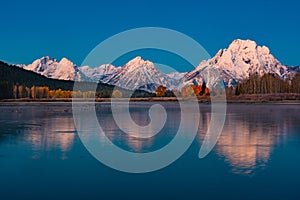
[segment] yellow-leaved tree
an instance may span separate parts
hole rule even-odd
[[[112,97],[115,98],[121,98],[122,96],[122,92],[118,90],[114,90],[112,94]]]

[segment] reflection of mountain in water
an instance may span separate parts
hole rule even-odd
[[[273,151],[279,145],[286,142],[287,135],[299,130],[299,122],[300,118],[299,111],[299,105],[272,105],[266,104],[262,105],[230,104],[228,107],[225,125],[222,133],[213,151],[228,164],[235,173],[251,175],[267,166]],[[73,143],[76,143],[76,135],[71,110],[71,106],[67,104],[59,106],[55,104],[51,106],[30,106],[2,107],[0,115],[0,147],[2,156],[13,156],[18,153],[23,156],[24,151],[28,151],[33,159],[66,159],[72,150]],[[178,129],[181,118],[180,109],[177,103],[165,102],[165,106],[168,116],[166,124],[162,131],[153,137],[146,139],[132,137],[119,130],[112,116],[110,109],[110,104],[97,104],[96,108],[99,121],[106,135],[112,142],[125,150],[133,152],[151,152],[160,149],[169,143],[174,137]],[[131,109],[131,116],[134,121],[141,126],[146,125],[150,122],[148,115],[149,107],[156,102],[132,103]],[[200,125],[197,136],[199,141],[203,141],[210,119],[210,104],[201,104],[200,107],[201,116]],[[88,113],[89,114],[82,118],[88,122],[94,117]],[[14,151],[9,151],[4,150],[9,144]],[[186,119],[193,121],[193,116],[186,115]],[[132,132],[140,132],[137,130],[131,129]]]
[[[67,153],[73,145],[75,137],[74,125],[73,118],[48,118],[47,125],[40,129],[31,129],[30,134],[26,134],[26,139],[32,146],[32,150],[36,153],[31,157],[35,159],[45,156],[43,153],[52,151],[57,150],[61,153],[60,158],[65,160],[67,157]]]
[[[251,128],[248,123],[238,123],[231,126],[225,127],[219,139],[217,146],[217,152],[220,156],[224,156],[226,161],[232,166],[234,172],[239,173],[251,174],[255,169],[260,168],[265,166],[269,159],[274,143],[274,137],[273,133],[279,131],[278,127],[274,129],[265,127],[261,124],[257,124],[256,128]],[[229,123],[234,122],[229,119]]]
[[[228,113],[224,128],[215,148],[216,152],[220,157],[224,157],[227,163],[232,166],[232,171],[236,173],[247,174],[252,174],[256,171],[265,167],[270,158],[274,145],[276,145],[277,141],[285,141],[285,134],[289,132],[287,122],[293,121],[297,124],[297,119],[287,119],[293,116],[289,111],[293,112],[293,108],[287,110],[286,107],[279,107],[275,105],[233,105],[228,107]],[[206,114],[202,114],[202,122],[203,130],[207,130],[208,120],[210,116],[207,112]],[[199,139],[203,141],[205,131],[199,134]]]
[[[31,158],[35,159],[44,158],[56,158],[65,159],[73,144],[76,136],[73,118],[68,106],[52,106],[48,107],[47,105],[41,106],[32,105],[34,106],[12,107],[2,107],[2,115],[0,115],[0,121],[2,121],[0,132],[0,136],[8,143],[23,147],[32,151]]]
[[[180,119],[180,109],[177,103],[166,103],[165,108],[168,115],[166,125],[162,130],[153,137],[147,138],[139,138],[131,136],[120,130],[120,129],[115,122],[110,109],[109,106],[101,105],[101,111],[97,112],[98,120],[106,136],[116,145],[128,151],[141,153],[150,152],[157,150],[163,147],[169,143],[172,139],[176,133],[179,125]],[[142,105],[138,104],[134,104],[130,105],[130,114],[132,119],[136,124],[140,126],[144,126],[148,125],[151,121],[148,112],[151,106],[156,103],[148,102],[149,103],[144,102]],[[139,129],[136,129],[130,125],[125,118],[123,122],[121,122],[123,126],[127,126],[127,130],[133,134],[139,134]],[[149,129],[150,132],[153,131]]]

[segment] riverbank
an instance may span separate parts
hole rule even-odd
[[[237,96],[234,95],[226,97],[226,102],[229,103],[300,103],[300,94],[246,94]],[[6,99],[0,100],[0,103],[11,102],[9,103],[16,102],[73,102],[71,101],[80,102],[109,102],[113,99],[109,98],[95,98],[97,99],[89,98],[51,98],[35,99],[26,98],[22,99]],[[150,97],[148,98],[131,98],[130,101],[139,102],[164,101],[190,101],[194,98],[170,97]],[[208,96],[203,97],[198,97],[197,99],[199,103],[210,103],[212,98],[212,97]],[[124,102],[130,100],[127,98],[115,98],[112,100],[117,101]],[[213,102],[224,101],[222,98],[214,97]]]

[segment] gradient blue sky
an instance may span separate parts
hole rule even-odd
[[[1,23],[0,36],[0,60],[16,63],[30,63],[36,59],[46,55],[57,58],[66,57],[79,65],[88,53],[100,42],[113,35],[125,30],[139,27],[152,26],[170,28],[185,33],[200,43],[212,56],[221,48],[227,47],[236,38],[255,40],[258,44],[268,46],[277,59],[287,65],[300,65],[300,4],[297,0],[273,1],[269,0],[265,1],[260,0],[242,1],[187,1],[160,1],[156,0],[134,1],[91,1],[87,0],[83,1],[34,1],[30,0],[24,1],[11,0],[1,2],[0,19]]]

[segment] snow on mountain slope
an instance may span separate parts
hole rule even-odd
[[[217,69],[224,82],[225,86],[229,86],[236,85],[237,82],[243,80],[247,78],[252,74],[256,74],[261,75],[268,73],[273,73],[278,75],[285,80],[289,75],[289,68],[283,65],[277,60],[274,57],[270,52],[268,48],[264,46],[258,46],[254,41],[248,40],[243,40],[237,39],[232,42],[227,49],[222,49],[212,58],[206,61],[202,61],[195,69],[188,73],[183,77],[183,82],[181,86],[188,84],[202,84],[203,78],[208,80],[205,82],[209,82],[209,85],[213,85],[217,77],[217,73],[212,73],[213,69]]]
[[[63,80],[70,80],[87,81],[89,80],[85,75],[81,73],[76,65],[69,60],[65,58],[62,58],[59,62],[55,59],[52,58],[48,56],[46,56],[36,60],[31,64],[27,65],[18,65],[21,67],[27,70],[29,70],[45,76],[49,78]]]
[[[102,82],[107,83],[112,85],[116,85],[124,88],[133,90],[134,89],[142,89],[150,91],[154,91],[157,86],[162,85],[169,87],[170,86],[170,82],[168,77],[157,69],[152,62],[145,60],[138,56],[127,63],[122,67],[117,70],[110,75],[103,79]]]
[[[67,80],[90,81],[107,83],[129,89],[141,89],[153,92],[158,85],[163,85],[172,90],[176,89],[180,90],[183,86],[192,84],[196,85],[200,85],[205,81],[208,87],[212,87],[222,82],[226,86],[235,86],[238,82],[248,78],[251,74],[256,74],[261,76],[268,73],[276,74],[283,79],[289,80],[298,72],[300,72],[300,67],[289,67],[282,64],[272,55],[267,47],[263,46],[258,46],[254,41],[237,39],[232,42],[227,49],[220,49],[215,56],[208,60],[203,61],[193,70],[189,72],[183,73],[174,72],[169,74],[165,74],[159,71],[152,62],[143,60],[141,57],[137,57],[130,61],[122,67],[115,67],[110,64],[104,64],[98,67],[94,68],[87,66],[78,67],[68,59],[64,58],[59,61],[48,56],[42,58],[35,61],[29,65],[19,65],[19,67],[36,72],[50,78],[56,79]]]
[[[183,73],[177,72],[172,72],[168,74],[165,74],[172,79],[179,80],[184,77],[184,75],[188,72],[181,72]]]
[[[106,78],[111,74],[120,69],[118,68],[117,68],[110,64],[105,64],[95,68],[88,67],[90,66],[85,66],[79,67],[79,70],[93,81],[95,82],[99,82]]]

